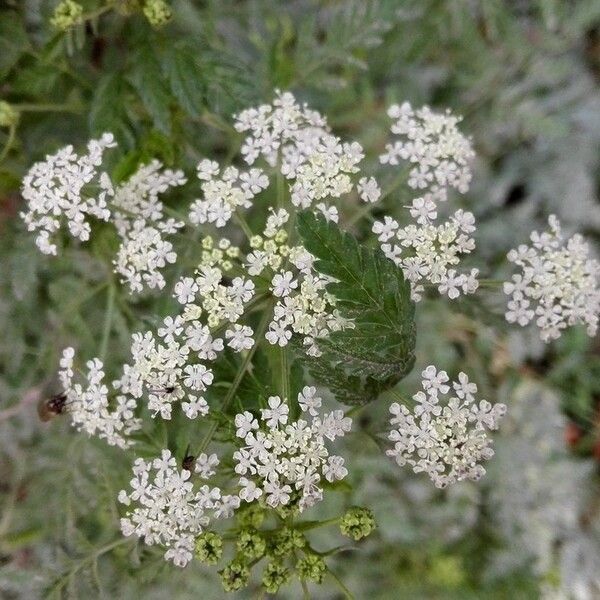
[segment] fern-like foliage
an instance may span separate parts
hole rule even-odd
[[[401,270],[378,249],[371,249],[360,245],[354,237],[320,215],[305,210],[298,215],[297,229],[305,248],[316,257],[315,266],[317,271],[334,279],[327,287],[328,292],[335,296],[340,313],[354,322],[354,328],[332,333],[318,343],[323,353],[319,358],[307,358],[308,368],[316,379],[331,389],[339,401],[352,405],[369,403],[384,390],[394,385],[413,368],[416,332],[414,320],[414,304],[410,298],[410,287]]]

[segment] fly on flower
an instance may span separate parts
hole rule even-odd
[[[64,414],[68,406],[67,399],[67,395],[64,393],[60,393],[47,398],[43,398],[39,401],[37,409],[40,420],[46,422],[59,415]]]

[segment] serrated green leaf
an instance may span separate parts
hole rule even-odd
[[[198,116],[205,102],[205,92],[201,70],[196,48],[186,45],[175,45],[166,50],[161,57],[163,71],[168,81],[171,91],[183,109],[192,116]]]
[[[127,122],[125,110],[125,96],[126,92],[125,83],[120,73],[109,73],[101,78],[95,90],[90,107],[89,122],[91,135],[98,136],[105,132],[112,132],[120,143],[131,147],[133,140],[130,128]]]
[[[152,48],[147,45],[142,45],[135,53],[128,79],[136,91],[153,120],[155,127],[164,133],[170,134],[171,129],[171,116],[170,111],[171,95],[161,72],[160,65]]]
[[[326,288],[335,297],[340,314],[354,323],[354,328],[331,333],[328,337],[318,341],[323,354],[319,359],[306,358],[312,374],[322,383],[328,386],[340,401],[349,404],[361,404],[373,400],[384,390],[394,385],[413,368],[415,341],[414,304],[410,298],[410,287],[401,270],[378,249],[371,249],[360,245],[354,237],[340,229],[335,223],[329,222],[321,215],[307,210],[298,215],[297,229],[306,249],[316,257],[315,267],[317,271],[334,279]]]

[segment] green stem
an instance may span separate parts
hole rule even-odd
[[[303,531],[307,531],[319,528],[338,523],[340,521],[340,517],[335,517],[321,521],[303,523],[301,522],[297,524],[297,529]]]
[[[391,395],[401,404],[407,406],[411,406],[415,404],[413,400],[405,398],[398,390],[394,389],[387,390],[389,391],[387,392]]]
[[[109,4],[89,13],[82,15],[81,20],[83,22],[96,19],[114,8]]]
[[[41,104],[23,103],[21,104],[12,104],[13,107],[20,112],[71,112],[76,113],[84,111],[84,106],[80,105],[58,104]]]
[[[244,217],[238,209],[233,214],[233,216],[238,225],[240,226],[249,241],[253,237],[254,236],[247,222]]]
[[[66,314],[67,314],[79,307],[83,304],[89,300],[95,295],[109,285],[109,282],[104,281],[93,288],[86,293],[82,296],[76,298],[66,306],[67,309]]]
[[[115,286],[111,284],[108,289],[107,304],[104,321],[103,331],[100,349],[100,360],[104,362],[108,346],[108,343],[112,326],[112,322],[114,314],[115,292]]]
[[[362,404],[364,405],[358,405],[353,407],[347,411],[346,412],[344,416],[347,417],[353,417],[359,413],[366,408],[367,404]]]
[[[285,180],[283,174],[281,170],[282,162],[281,150],[279,150],[276,169],[277,169],[276,183],[277,185],[277,204],[278,208],[284,208],[285,184]]]
[[[15,138],[16,134],[17,126],[16,124],[12,124],[9,129],[8,136],[7,140],[3,149],[0,155],[0,165],[4,161],[13,145]]]
[[[29,55],[33,57],[41,63],[42,65],[54,68],[76,81],[83,87],[89,90],[93,90],[92,84],[79,75],[68,66],[50,62],[46,57],[32,49],[24,51]]]
[[[185,215],[181,215],[179,212],[172,208],[163,204],[163,211],[167,214],[180,221],[184,223],[188,226],[192,228],[196,228],[197,226],[191,223]]]
[[[257,349],[271,316],[271,311],[267,309],[264,313],[260,323],[255,333],[255,343],[246,355],[222,403],[221,410],[225,411],[234,397],[237,390],[248,368],[250,367],[253,356]],[[213,421],[204,439],[201,443],[197,453],[198,454],[202,453],[208,446],[218,426],[218,421]]]
[[[504,283],[505,282],[501,280],[491,279],[480,279],[478,280],[480,288],[481,287],[502,287]]]
[[[371,211],[376,205],[380,204],[394,192],[402,183],[406,181],[406,176],[408,171],[407,167],[403,167],[388,189],[384,191],[378,201],[373,203],[368,203],[364,206],[358,209],[350,218],[347,223],[347,227],[351,227],[371,212]]]
[[[289,403],[290,399],[289,394],[290,394],[289,375],[289,366],[288,361],[287,346],[279,346],[280,364],[280,388],[282,401],[285,401]]]
[[[48,598],[54,592],[62,589],[67,582],[69,577],[72,577],[87,564],[95,561],[101,556],[109,552],[119,546],[124,545],[133,541],[131,538],[123,537],[100,548],[88,556],[75,563],[66,575],[59,579],[53,587],[49,591]]]
[[[353,595],[347,587],[343,583],[333,571],[328,567],[327,568],[329,573],[340,589],[344,594],[347,599],[351,600],[355,600]]]

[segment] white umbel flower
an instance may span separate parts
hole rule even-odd
[[[312,506],[322,499],[323,491],[319,484],[323,478],[331,482],[345,477],[347,473],[343,458],[330,454],[325,440],[332,441],[348,432],[351,427],[351,419],[338,409],[320,417],[314,408],[320,405],[321,399],[316,397],[313,388],[305,388],[298,400],[303,411],[309,410],[313,416],[310,423],[303,418],[289,423],[287,402],[277,397],[269,398],[269,408],[261,411],[263,424],[261,428],[249,412],[236,416],[237,436],[244,440],[245,446],[234,453],[235,471],[240,477],[239,483],[241,487],[239,497],[248,503],[262,496],[270,507],[287,506],[295,497],[301,511]]]
[[[104,383],[103,363],[97,358],[87,362],[86,385],[73,382],[74,372],[73,367],[75,354],[73,348],[65,348],[60,363],[61,368],[59,376],[66,398],[65,404],[74,426],[78,429],[106,440],[110,444],[124,449],[134,444],[129,435],[140,429],[142,424],[141,419],[135,417],[134,413],[137,403],[134,399],[118,393],[113,400],[109,400],[109,389]]]
[[[475,220],[472,213],[459,209],[447,220],[436,224],[437,212],[429,194],[425,197],[416,199],[409,210],[418,223],[401,228],[395,220],[388,216],[384,217],[384,222],[374,222],[372,231],[377,234],[384,254],[402,268],[405,276],[411,283],[412,298],[416,301],[421,300],[425,283],[435,285],[440,293],[454,300],[462,294],[473,294],[478,288],[478,269],[473,269],[468,273],[458,273],[455,267],[460,264],[461,256],[471,253],[475,247],[475,242],[471,235],[475,230]]]
[[[522,245],[508,253],[508,260],[520,268],[520,272],[513,275],[510,282],[504,282],[504,292],[509,298],[506,314],[507,321],[525,326],[534,319],[540,330],[540,338],[546,342],[557,339],[565,328],[578,324],[585,324],[589,336],[594,336],[597,332],[600,309],[600,289],[598,285],[600,274],[600,262],[590,257],[589,247],[582,236],[577,234],[565,240],[561,232],[560,224],[556,216],[551,215],[548,221],[550,230],[540,234],[535,231],[531,234],[531,246]]]
[[[456,396],[447,397],[450,391],[449,378],[445,371],[439,371],[431,364],[423,373],[422,390],[414,395],[415,407],[412,412],[404,405],[393,403],[390,407],[392,429],[388,437],[395,444],[393,449],[387,450],[386,454],[394,458],[400,466],[410,465],[415,473],[426,472],[437,487],[442,488],[450,484],[466,479],[477,480],[485,474],[485,468],[479,463],[492,457],[494,453],[486,430],[495,430],[506,411],[506,406],[500,403],[493,405],[485,400],[477,402],[473,395],[477,390],[476,384],[470,383],[466,374],[460,372],[458,381],[452,383]]]
[[[448,187],[463,193],[467,193],[472,176],[470,164],[474,154],[470,140],[461,133],[457,126],[461,119],[450,112],[438,113],[425,106],[415,110],[410,103],[406,102],[400,106],[392,104],[387,113],[394,121],[390,131],[399,137],[395,142],[386,145],[386,152],[379,157],[382,164],[398,165],[402,159],[412,164],[409,174],[408,184],[412,189],[432,191],[437,200],[446,200]]]
[[[116,146],[112,133],[105,133],[98,139],[90,141],[87,146],[87,154],[77,155],[70,144],[53,155],[47,155],[46,160],[34,164],[24,178],[22,186],[22,195],[27,203],[27,210],[21,213],[29,231],[37,232],[36,243],[42,253],[56,255],[58,250],[54,238],[61,228],[61,224],[66,221],[67,229],[71,236],[83,241],[89,240],[91,229],[89,219],[90,215],[106,222],[112,214],[107,206],[107,200],[114,192],[112,184],[107,174],[99,170],[105,149]]]
[[[240,503],[239,497],[223,495],[218,487],[196,486],[190,481],[191,473],[186,469],[179,470],[175,459],[169,450],[164,449],[160,457],[147,461],[141,458],[136,459],[133,468],[133,477],[130,482],[130,490],[120,490],[118,500],[128,508],[126,516],[121,519],[121,530],[125,536],[136,535],[148,545],[159,545],[165,548],[165,559],[172,561],[177,567],[184,567],[192,558],[195,539],[209,523],[212,518],[230,517],[233,511]],[[212,467],[219,463],[214,455],[208,457],[201,455],[203,459],[200,471],[203,477],[212,473]]]

